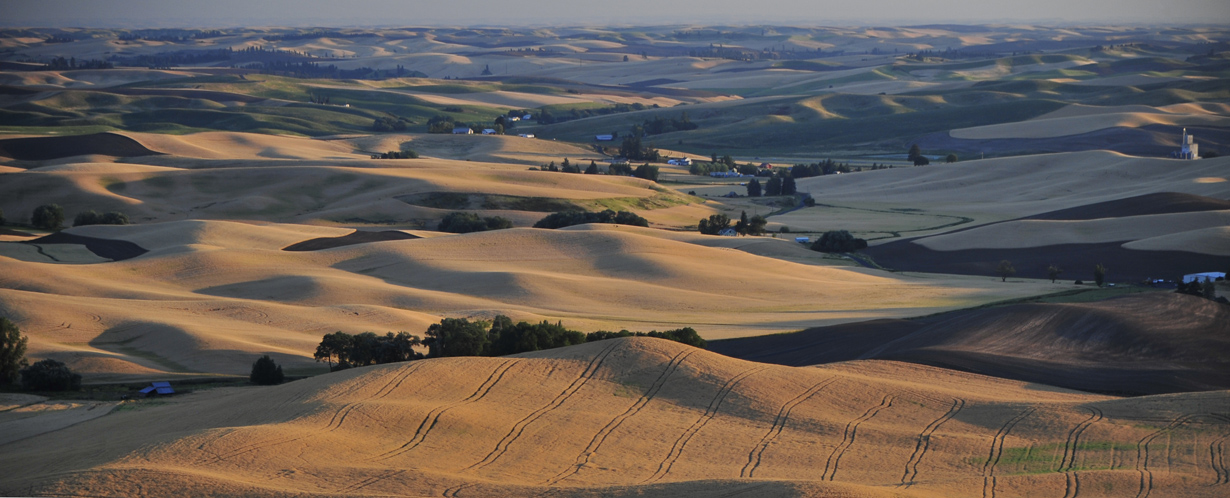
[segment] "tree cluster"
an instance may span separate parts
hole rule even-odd
[[[20,371],[22,388],[26,390],[41,391],[60,391],[79,390],[81,385],[81,375],[71,371],[65,363],[51,359],[45,359],[28,366]]]
[[[648,221],[644,218],[631,212],[625,211],[616,212],[608,209],[601,212],[571,211],[566,211],[550,214],[533,225],[534,228],[541,228],[554,229],[577,225],[594,223],[631,225],[644,227],[648,227]]]
[[[412,149],[405,149],[401,151],[390,151],[385,153],[373,154],[371,159],[415,159],[419,158],[418,153]]]
[[[264,355],[253,364],[249,378],[250,382],[260,385],[272,385],[281,384],[285,378],[281,366],[277,365],[269,355]]]
[[[474,213],[462,212],[452,212],[443,217],[437,227],[437,231],[453,233],[467,233],[512,228],[514,224],[509,220],[499,216],[481,217]]]
[[[839,230],[835,231],[827,231],[811,245],[810,249],[816,251],[830,253],[841,253],[852,252],[863,249],[867,247],[867,242],[865,239],[857,238],[845,230]]]
[[[468,124],[461,122],[455,122],[453,117],[446,115],[437,115],[429,119],[427,123],[429,133],[436,133],[443,134],[452,133],[455,128],[469,128]]]
[[[640,134],[634,134],[627,135],[621,144],[619,151],[619,155],[630,160],[655,162],[660,160],[660,154],[656,149],[643,145]]]
[[[692,327],[686,327],[681,329],[669,330],[661,332],[656,331],[644,332],[631,332],[626,330],[622,330],[618,332],[600,331],[593,332],[586,335],[586,342],[593,342],[602,340],[626,337],[650,337],[666,339],[692,346],[700,348],[705,348],[707,344]]]
[[[734,228],[737,234],[742,235],[764,235],[767,221],[762,215],[756,215],[749,218],[743,210],[739,221],[735,223]]]
[[[354,335],[338,331],[324,336],[314,355],[316,361],[327,361],[331,371],[355,367],[407,361],[422,358],[421,354],[413,350],[424,342],[417,336],[404,332],[393,333],[389,332],[382,337],[370,331]]]
[[[0,317],[0,387],[16,383],[21,375],[21,370],[28,365],[25,358],[27,346],[27,338],[22,336],[18,327],[6,317]]]
[[[848,173],[852,171],[848,164],[835,162],[831,159],[826,159],[825,161],[817,163],[805,164],[797,164],[790,168],[790,172],[789,176],[793,178],[803,178],[834,174],[837,173]]]
[[[537,117],[537,122],[541,124],[550,124],[563,122],[596,116],[606,115],[636,111],[659,107],[656,103],[651,106],[647,106],[641,103],[625,104],[621,103],[609,106],[587,109],[571,109],[564,111],[552,111],[548,108],[542,109]]]
[[[907,157],[915,166],[923,166],[929,164],[929,159],[922,154],[918,144],[913,144],[908,152]]]
[[[407,129],[409,122],[410,121],[403,117],[392,118],[394,117],[380,117],[373,120],[372,130],[376,132],[382,132],[403,131]],[[452,130],[450,126],[449,130],[450,134]]]
[[[716,214],[711,216],[707,219],[703,219],[699,221],[698,227],[700,234],[713,235],[718,235],[721,231],[730,227],[731,220],[726,214]]]
[[[1211,280],[1207,278],[1203,280],[1196,280],[1186,283],[1180,281],[1177,286],[1176,292],[1182,294],[1187,294],[1211,300],[1217,300],[1220,302],[1226,302],[1225,296],[1220,299],[1216,297],[1216,284]]]
[[[56,204],[39,205],[33,212],[31,220],[31,225],[37,228],[49,230],[57,230],[61,228],[65,219],[63,209]]]
[[[128,216],[120,212],[109,212],[104,215],[92,210],[88,210],[77,214],[74,220],[73,226],[100,225],[126,225],[131,224]]]
[[[691,122],[687,112],[682,112],[678,119],[664,119],[660,116],[656,116],[651,120],[647,120],[641,125],[640,130],[646,135],[654,135],[680,131],[696,130],[699,126],[695,123]]]

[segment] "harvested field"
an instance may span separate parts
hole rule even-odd
[[[83,155],[101,155],[123,157],[136,157],[162,154],[149,149],[133,139],[114,133],[95,133],[97,134],[66,136],[17,138],[0,140],[0,156],[25,161],[43,161]]]
[[[1095,219],[1210,211],[1230,210],[1230,200],[1183,193],[1167,192],[1159,192],[1070,208],[1030,216],[1024,219],[1035,220],[1091,220]]]
[[[1230,307],[1204,299],[1170,292],[1153,292],[1090,303],[1030,303],[959,311],[909,320],[880,320],[816,328],[794,333],[711,342],[710,350],[746,360],[797,366],[822,364],[861,359],[891,359],[1086,391],[1135,395],[1230,389]]]
[[[358,244],[396,240],[418,239],[418,236],[399,231],[381,231],[377,232],[356,230],[353,233],[339,237],[325,237],[312,239],[290,245],[281,250],[288,251],[315,251]]]
[[[0,463],[12,473],[0,483],[0,494],[74,494],[85,488],[105,495],[182,494],[188,490],[235,495],[320,494],[358,496],[537,496],[559,494],[590,496],[688,496],[740,493],[758,496],[898,496],[887,489],[908,489],[910,496],[978,497],[987,492],[1008,497],[1026,492],[1056,495],[1076,489],[1191,496],[1220,496],[1221,469],[1214,464],[1230,425],[1218,412],[1230,399],[1225,391],[1121,399],[890,361],[865,361],[801,368],[751,363],[661,340],[643,338],[614,340],[502,358],[446,358],[349,370],[273,387],[215,390],[154,404],[135,403],[108,416],[6,445]]]

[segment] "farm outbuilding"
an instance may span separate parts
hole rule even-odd
[[[452,133],[455,134],[473,134],[473,130],[467,127],[463,128],[463,127],[454,128],[454,129]]]
[[[139,391],[143,395],[147,397],[161,395],[171,395],[176,393],[168,381],[159,381],[157,382],[152,382],[151,385],[146,387]]]
[[[596,135],[595,138],[596,141],[610,141],[614,140],[614,136],[611,134],[605,134],[601,135]]]

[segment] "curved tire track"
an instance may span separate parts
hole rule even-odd
[[[671,360],[663,371],[640,398],[624,412],[614,418],[596,434],[587,446],[577,458],[575,464],[547,481],[546,485],[554,485],[578,473],[583,466],[587,464],[605,442],[609,435],[627,420],[636,414],[657,395],[669,378],[687,358],[697,350],[693,349],[676,354]]]
[[[462,472],[483,468],[493,463],[506,453],[510,445],[521,437],[527,427],[542,417],[560,406],[574,395],[591,380],[606,359],[620,343],[615,343],[605,349],[592,359],[583,372],[566,388],[549,403],[539,408],[514,424],[513,428],[497,443],[495,448],[480,461],[465,468]]]
[[[905,471],[899,485],[907,487],[912,486],[917,479],[918,467],[929,448],[931,435],[942,425],[953,418],[966,404],[965,400],[958,398],[954,398],[952,407],[944,414],[929,424],[919,435],[917,444],[905,466]]]
[[[474,392],[464,399],[433,408],[420,423],[410,441],[395,449],[378,456],[377,460],[386,460],[400,455],[412,450],[424,441],[427,436],[438,422],[441,416],[453,408],[469,403],[477,402],[487,395],[490,391],[503,377],[510,368],[515,364],[515,360],[507,360],[498,365],[490,375]]]
[[[727,381],[719,390],[708,406],[706,412],[699,417],[673,444],[665,459],[659,465],[658,469],[648,478],[641,483],[657,482],[668,474],[688,443],[717,413],[726,398],[738,383],[753,374],[767,368],[763,366],[746,370]]]
[[[750,478],[754,476],[754,472],[761,465],[763,454],[767,449],[780,435],[793,409],[820,392],[838,379],[834,377],[819,382],[786,403],[780,408],[773,424],[757,445],[749,452],[747,464],[742,468],[740,474],[740,478]]]
[[[833,481],[837,472],[840,460],[848,449],[854,444],[858,427],[863,423],[872,418],[885,408],[890,407],[895,398],[895,395],[885,395],[879,405],[869,408],[864,414],[848,423],[843,434],[843,439],[830,455],[826,461],[825,469],[821,476],[821,480]]]
[[[1149,445],[1156,439],[1187,423],[1194,421],[1202,416],[1201,414],[1185,414],[1178,417],[1165,427],[1147,435],[1138,442],[1137,449],[1136,469],[1140,477],[1140,484],[1136,498],[1147,498],[1153,490],[1153,474],[1149,468]]]
[[[983,495],[984,498],[993,498],[995,494],[996,478],[994,474],[997,465],[1002,456],[1004,442],[1007,436],[1016,425],[1031,414],[1037,409],[1032,407],[1023,411],[1005,423],[998,431],[993,438],[992,443],[987,462],[984,465],[982,473],[984,478]]]
[[[1072,470],[1076,465],[1076,455],[1080,437],[1087,428],[1103,419],[1103,412],[1095,407],[1085,407],[1090,413],[1090,417],[1075,426],[1069,433],[1065,444],[1063,457],[1058,471],[1065,473],[1065,493],[1064,498],[1074,498],[1078,495],[1080,483],[1078,473]]]

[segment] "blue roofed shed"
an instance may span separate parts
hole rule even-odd
[[[174,390],[171,386],[169,382],[161,381],[157,382],[152,382],[150,386],[142,389],[140,393],[146,396],[155,395],[166,395],[175,394]]]

